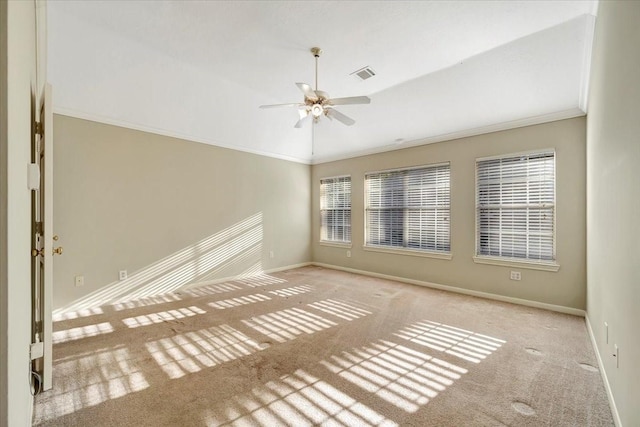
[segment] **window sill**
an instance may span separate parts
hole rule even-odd
[[[388,253],[400,255],[405,255],[423,257],[438,259],[448,260],[452,260],[452,253],[426,251],[406,249],[395,248],[391,248],[372,246],[363,246],[363,249],[366,251]]]
[[[341,242],[323,241],[319,241],[319,244],[322,246],[334,247],[343,248],[352,248],[352,243],[348,242]]]
[[[473,256],[474,263],[483,264],[494,265],[512,267],[545,271],[556,272],[560,270],[560,265],[554,262],[543,262],[529,261],[509,258],[482,256]]]

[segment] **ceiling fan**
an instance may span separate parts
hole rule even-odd
[[[335,119],[348,126],[354,125],[355,121],[334,108],[336,105],[359,104],[370,104],[370,98],[366,96],[347,97],[331,99],[328,93],[318,89],[318,59],[323,52],[319,47],[312,47],[311,52],[315,58],[315,90],[309,85],[305,83],[296,83],[299,89],[304,93],[304,102],[267,105],[262,105],[258,108],[268,108],[288,106],[294,106],[299,107],[300,120],[295,124],[295,128],[300,128],[312,118],[315,124],[323,114],[330,119]]]

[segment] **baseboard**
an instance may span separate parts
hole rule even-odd
[[[264,274],[267,274],[309,266],[313,264],[310,262],[304,262],[275,268],[261,271],[254,274],[246,275],[241,275],[229,276],[225,277],[202,282],[193,283],[188,285],[185,287],[178,290],[191,289],[204,286],[214,285],[226,282],[237,280],[245,279],[257,276]]]
[[[410,284],[441,290],[494,300],[548,310],[568,314],[584,317],[586,312],[580,309],[545,303],[500,295],[472,290],[429,282],[377,273],[329,264],[313,262],[311,264],[316,266],[338,270],[379,278],[397,281]]]
[[[616,427],[622,427],[622,424],[608,379],[604,366],[597,344],[595,337],[588,314],[585,317],[586,324],[590,339],[597,359],[598,365],[603,381],[609,402],[612,414]]]

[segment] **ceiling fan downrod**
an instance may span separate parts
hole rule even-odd
[[[317,92],[318,88],[318,59],[323,52],[321,48],[318,47],[314,47],[310,49],[315,58],[315,89]]]

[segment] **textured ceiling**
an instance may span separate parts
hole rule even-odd
[[[321,162],[461,136],[584,114],[595,8],[593,1],[471,1],[441,2],[297,1],[190,2],[174,1],[48,1],[48,76],[54,88],[55,112],[302,162]],[[298,115],[295,108],[260,110],[258,105],[302,101],[294,82],[314,83],[314,60],[308,49],[319,45],[324,51],[319,63],[319,88],[336,97],[368,95],[372,104],[343,106],[338,109],[358,121],[351,128],[325,118],[315,126],[313,156],[311,126],[294,130]],[[363,82],[348,74],[368,65],[378,74]]]

